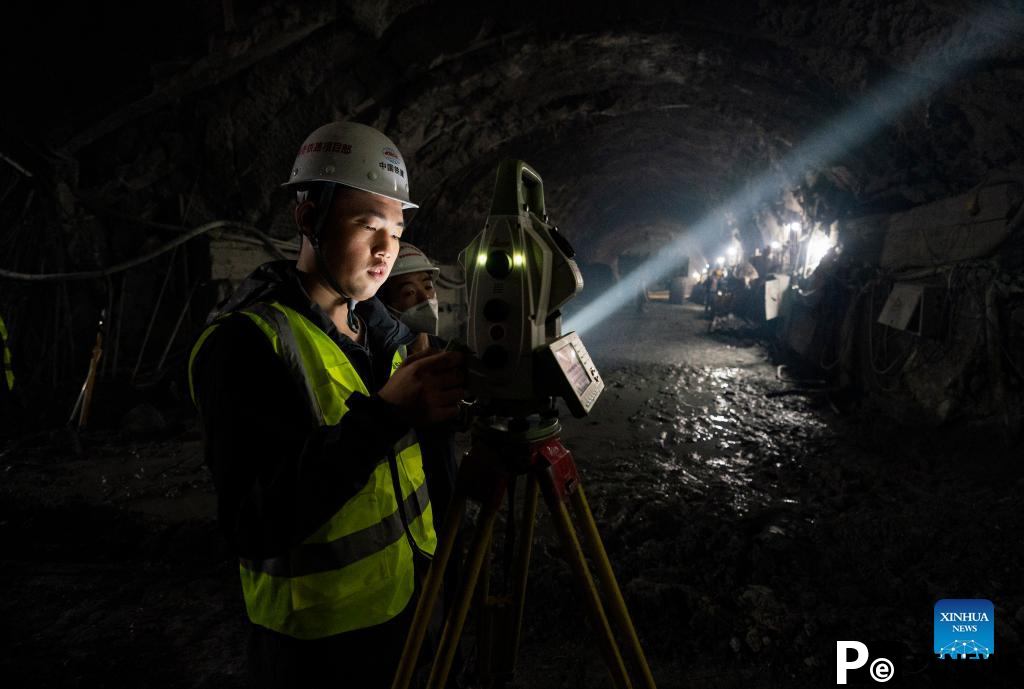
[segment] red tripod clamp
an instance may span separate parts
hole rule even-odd
[[[548,466],[556,492],[560,500],[565,501],[576,489],[580,482],[579,473],[571,452],[562,443],[558,435],[531,443],[530,450],[530,461],[532,466],[545,462]]]

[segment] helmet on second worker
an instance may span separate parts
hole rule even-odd
[[[432,279],[437,277],[440,271],[420,249],[408,242],[401,242],[399,252],[391,271],[389,275],[389,279],[400,275],[419,272],[431,272]]]
[[[398,149],[388,137],[374,128],[353,122],[334,122],[318,128],[305,139],[296,156],[289,179],[281,185],[287,187],[303,187],[319,182],[334,183],[358,189],[399,201],[403,209],[418,208],[410,200],[407,168]]]

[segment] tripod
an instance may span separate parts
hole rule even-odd
[[[491,686],[501,686],[512,676],[519,645],[529,565],[539,493],[543,493],[604,658],[615,689],[632,689],[633,685],[612,628],[613,622],[625,642],[628,660],[640,678],[639,687],[655,689],[654,682],[585,497],[575,461],[560,440],[560,424],[556,418],[544,418],[533,428],[521,418],[487,424],[479,420],[473,425],[471,447],[461,463],[456,486],[414,617],[391,689],[408,689],[433,609],[438,600],[445,572],[468,498],[480,503],[481,510],[466,560],[464,576],[444,627],[427,684],[428,689],[444,688],[474,594],[479,608],[488,600],[489,574],[485,569],[498,512],[506,494],[519,476],[527,476],[522,539],[512,567],[512,605],[496,618],[496,635],[487,624],[478,642],[480,678]],[[607,612],[584,555],[594,561],[595,573],[607,601]],[[565,503],[571,504],[583,538],[582,544]]]

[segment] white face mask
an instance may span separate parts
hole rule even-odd
[[[436,336],[438,331],[438,318],[439,308],[437,298],[431,298],[400,312],[390,307],[388,309],[402,322],[406,324],[412,331],[425,333]]]

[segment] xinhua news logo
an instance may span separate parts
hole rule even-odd
[[[990,658],[994,651],[994,609],[991,601],[984,599],[944,599],[937,602],[934,607],[934,651],[940,660],[952,659],[959,660],[982,660]]]
[[[897,643],[872,643],[870,649],[863,641],[836,641],[836,680],[838,685],[853,684],[888,683],[899,683],[899,665],[902,655],[901,645]]]

